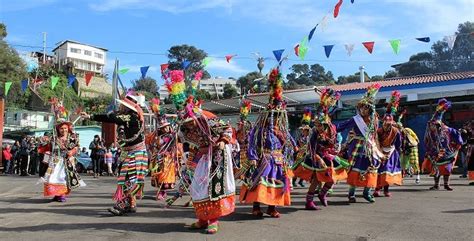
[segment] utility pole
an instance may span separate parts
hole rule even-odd
[[[42,63],[45,64],[46,62],[46,39],[47,33],[45,32],[43,32],[43,58]]]

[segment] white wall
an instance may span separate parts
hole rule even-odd
[[[23,110],[16,110],[14,111],[7,111],[5,114],[5,126],[16,128],[20,129],[25,127],[42,128],[50,128],[53,123],[53,115],[49,113],[43,112],[35,112]],[[17,117],[15,121],[15,119],[15,113]],[[45,119],[45,117],[46,116],[49,118]]]

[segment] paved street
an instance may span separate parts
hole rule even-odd
[[[254,219],[249,213],[251,207],[239,205],[234,214],[221,220],[221,232],[212,236],[186,229],[194,220],[193,209],[181,207],[187,199],[182,199],[172,208],[164,209],[163,204],[155,201],[153,190],[148,186],[146,190],[146,197],[139,202],[139,211],[133,216],[113,217],[105,210],[112,205],[111,195],[115,188],[115,179],[111,177],[93,179],[88,176],[84,178],[88,186],[74,191],[67,203],[54,203],[42,197],[42,185],[35,185],[38,179],[34,177],[0,176],[0,240],[183,240],[354,240],[474,240],[474,186],[467,186],[466,179],[453,179],[454,192],[442,191],[428,191],[428,187],[432,184],[432,179],[424,175],[421,185],[414,185],[414,180],[408,179],[405,186],[393,188],[393,198],[378,198],[376,204],[368,204],[360,196],[357,204],[348,204],[346,196],[347,185],[339,184],[330,198],[330,206],[320,211],[303,211],[306,188],[297,188],[292,195],[293,206],[279,209],[283,215],[280,219],[265,218],[261,220]]]

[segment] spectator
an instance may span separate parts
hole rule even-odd
[[[114,157],[114,162],[113,169],[114,175],[118,175],[117,170],[120,170],[119,165],[120,155],[121,157],[122,151],[120,147],[119,146],[116,150]]]
[[[106,152],[105,153],[105,162],[107,165],[108,170],[108,174],[109,176],[113,176],[112,166],[113,162],[113,155],[111,149],[112,148],[108,148]]]
[[[4,170],[4,174],[9,174],[10,172],[11,165],[12,161],[11,146],[7,144],[5,148],[3,149],[2,154],[2,158]]]
[[[19,141],[15,141],[15,142],[11,149],[12,158],[11,163],[10,170],[10,174],[17,173],[18,175],[19,171],[19,158],[20,145]]]
[[[27,169],[28,171],[28,163],[30,148],[29,141],[29,137],[25,136],[24,137],[21,142],[20,147],[20,151],[19,155],[20,163],[19,167],[20,169],[20,175],[23,176],[28,176]]]
[[[86,147],[83,147],[80,154],[82,155],[86,155],[89,156],[89,152],[88,154],[87,149]]]
[[[31,137],[29,142],[30,150],[30,155],[28,169],[28,173],[31,175],[36,175],[36,174],[38,170],[38,153],[37,144],[39,141],[39,140],[37,141],[37,139],[33,137]]]
[[[99,135],[94,135],[94,140],[90,143],[89,148],[91,151],[91,157],[93,164],[93,166],[94,178],[98,178],[98,177],[101,173],[102,168],[101,167],[101,160],[103,160],[103,157],[105,153],[104,150],[104,146],[101,140]]]

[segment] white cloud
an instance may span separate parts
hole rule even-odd
[[[104,0],[97,3],[89,4],[89,7],[97,11],[103,11],[101,12],[123,9],[131,10],[129,9],[145,9],[158,10],[172,13],[177,14],[197,11],[218,8],[224,8],[228,13],[232,12],[232,0],[212,0],[202,1],[182,0],[178,1],[168,0]]]
[[[237,74],[241,74],[250,72],[250,71],[237,64],[236,61],[231,60],[229,64],[225,59],[221,59],[213,58],[211,62],[207,65],[206,69],[213,70],[226,71],[231,72]]]

